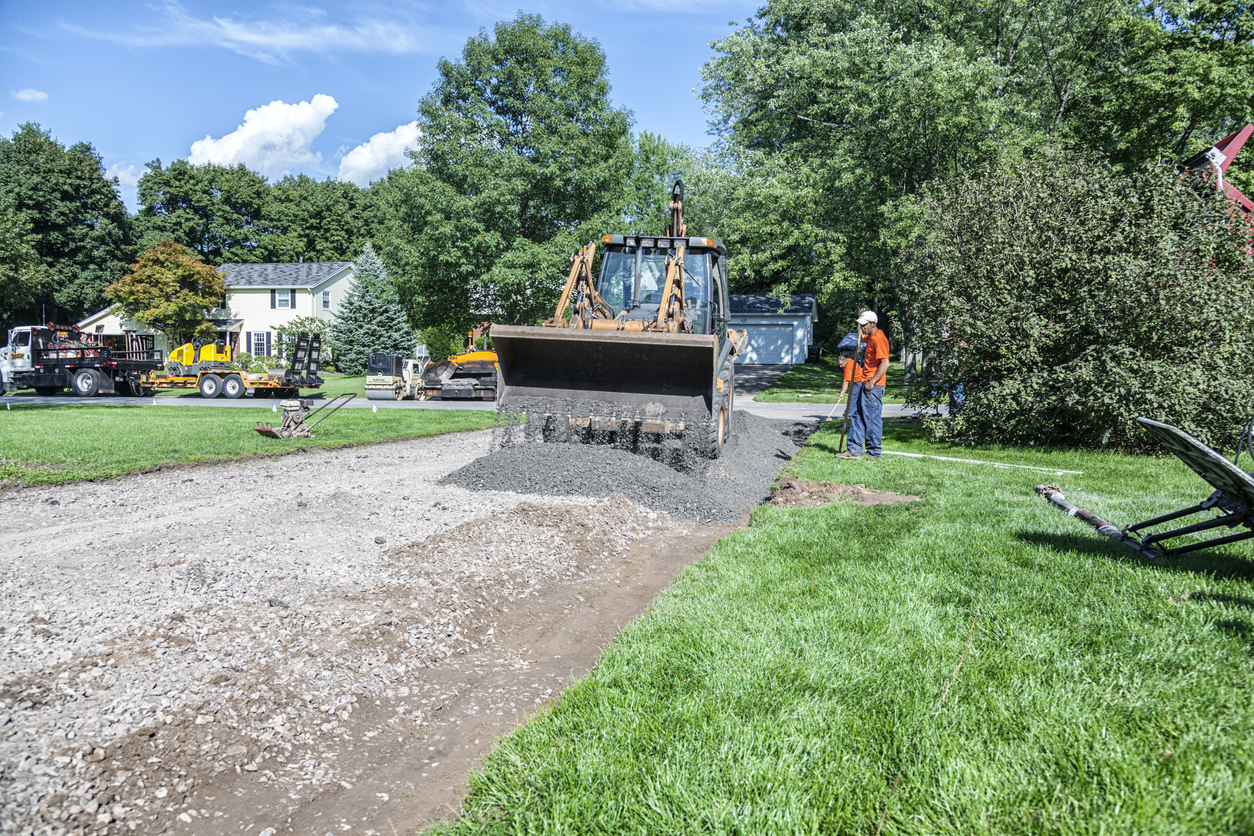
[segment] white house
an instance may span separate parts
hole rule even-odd
[[[356,276],[352,262],[309,262],[305,263],[222,264],[218,270],[223,273],[227,292],[225,307],[210,312],[216,327],[234,350],[261,356],[270,356],[279,349],[274,329],[298,317],[329,319],[335,315],[352,288]]]
[[[226,290],[224,306],[207,312],[217,338],[226,342],[235,354],[242,351],[261,356],[270,356],[280,350],[274,329],[298,317],[332,318],[350,291],[356,275],[352,262],[310,262],[305,263],[225,264],[218,269],[223,273]],[[122,336],[129,333],[153,334],[146,326],[112,313],[109,307],[79,322],[78,329],[105,338]],[[165,336],[158,333],[155,338],[156,348],[166,354],[173,348]]]
[[[814,326],[818,319],[817,303],[813,295],[790,295],[787,304],[779,297],[758,294],[731,294],[729,300],[730,310],[729,327],[746,330],[748,334],[748,347],[736,359],[737,364],[798,364],[806,362],[808,347],[814,342]]]

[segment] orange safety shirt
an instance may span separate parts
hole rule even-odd
[[[858,369],[853,381],[867,383],[872,380],[877,372],[880,360],[889,358],[889,346],[887,338],[882,330],[877,330],[875,334],[867,339],[863,364]],[[887,375],[879,380],[878,386],[885,386]]]

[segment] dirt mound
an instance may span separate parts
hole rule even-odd
[[[442,479],[440,483],[477,491],[503,491],[530,495],[605,497],[617,492],[651,510],[665,512],[674,517],[704,523],[734,521],[767,498],[778,470],[793,456],[812,427],[788,421],[775,421],[738,411],[733,416],[732,437],[719,459],[695,461],[687,455],[673,462],[617,448],[571,441],[546,443],[538,438],[515,437],[491,454],[475,460]]]
[[[769,503],[782,507],[810,507],[844,500],[866,506],[899,502],[918,501],[917,496],[869,491],[863,484],[850,485],[827,482],[817,482],[802,480],[793,476],[786,476],[772,489]]]

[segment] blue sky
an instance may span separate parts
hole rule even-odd
[[[53,0],[27,2],[0,0],[0,134],[8,136],[23,122],[37,122],[63,144],[90,141],[121,184],[127,206],[134,210],[135,183],[149,160],[242,163],[274,180],[289,172],[351,180],[363,185],[404,161],[403,148],[413,141],[417,102],[433,85],[439,58],[457,59],[468,38],[522,11],[571,25],[576,31],[599,42],[606,53],[614,103],[634,112],[634,131],[648,130],[675,142],[705,147],[709,117],[692,91],[701,86],[701,66],[714,55],[708,43],[726,36],[753,14],[758,2],[689,0],[593,0],[528,4],[441,2],[274,3]]]

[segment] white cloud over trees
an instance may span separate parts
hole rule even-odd
[[[341,158],[337,179],[343,181],[349,181],[363,187],[385,175],[389,170],[406,165],[408,160],[404,152],[416,143],[420,131],[416,121],[397,127],[394,131],[377,133],[367,142],[356,147]]]
[[[246,112],[243,125],[218,139],[208,136],[192,144],[188,161],[195,165],[210,163],[229,165],[240,163],[270,179],[281,177],[296,169],[321,164],[321,154],[311,150],[312,143],[325,129],[327,119],[339,106],[330,95],[316,94],[311,101],[289,104],[278,100]]]
[[[46,92],[30,88],[21,90],[11,91],[11,94],[14,99],[25,102],[41,102],[46,101],[50,95]]]

